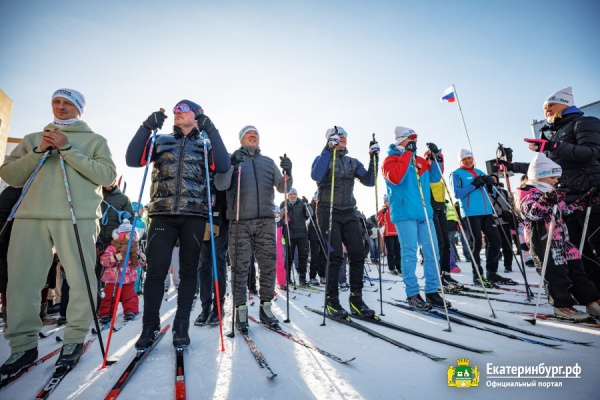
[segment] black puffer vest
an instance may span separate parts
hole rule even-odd
[[[204,150],[204,143],[197,128],[187,135],[183,135],[179,128],[175,127],[173,134],[157,136],[155,147],[154,165],[152,173],[152,184],[150,192],[151,202],[149,208],[149,215],[193,215],[208,218],[207,192]]]

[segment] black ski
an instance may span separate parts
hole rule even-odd
[[[44,387],[38,393],[35,398],[38,399],[46,399],[62,381],[66,376],[75,366],[70,367],[60,366],[55,368],[52,377],[48,381]],[[98,337],[96,336],[85,342],[82,350],[82,354],[86,352],[91,343]]]
[[[460,348],[465,350],[483,354],[494,352],[491,350],[484,350],[471,347],[462,344],[431,336],[421,332],[412,330],[408,328],[388,322],[383,320],[377,316],[374,316],[374,318],[370,318],[361,316],[353,315],[353,319],[354,318],[373,323],[382,326],[410,334],[436,342],[448,345],[456,348]]]
[[[184,372],[184,355],[185,347],[175,347],[176,355],[175,381],[175,400],[186,400],[185,370]]]
[[[355,322],[348,317],[344,319],[332,317],[326,314],[325,313],[326,317],[330,319],[343,324],[362,331],[387,342],[403,349],[426,357],[432,360],[437,361],[441,361],[447,358],[435,356],[410,346],[404,344],[394,339],[380,333]],[[309,307],[305,306],[306,309],[315,313],[322,316],[323,312],[313,309]]]
[[[248,318],[253,321],[276,333],[301,345],[309,349],[319,352],[319,353],[328,357],[337,362],[342,363],[347,363],[352,361],[356,358],[347,359],[343,359],[324,350],[304,340],[293,334],[282,329],[276,329],[269,326],[261,323],[253,317],[249,316]]]
[[[558,344],[551,344],[520,336],[483,326],[473,324],[454,316],[449,316],[449,320],[457,324],[474,328],[480,330],[503,336],[516,340],[522,341],[547,347],[558,347],[562,345]],[[446,320],[446,316],[442,313],[436,310],[426,311],[422,310],[418,310],[406,305],[387,301],[384,300],[383,302],[403,309],[419,313],[441,319]]]
[[[490,297],[490,300],[495,301],[508,303],[515,304],[531,306],[535,306],[535,302],[525,302],[510,300],[499,298],[494,297]],[[471,298],[487,300],[488,299],[484,296],[477,295],[473,293],[463,292],[449,292],[446,294],[455,295],[469,297]],[[493,294],[497,294],[499,293],[495,293]],[[493,293],[488,293],[491,294]]]
[[[147,349],[143,350],[138,350],[136,355],[130,363],[114,385],[105,398],[105,400],[116,399],[119,395],[134,373],[141,363],[162,338],[166,333],[170,327],[170,325],[166,325],[160,332],[157,338],[152,345],[152,346]]]
[[[245,341],[248,345],[251,352],[255,359],[258,363],[261,368],[268,370],[269,374],[267,376],[268,379],[276,378],[277,374],[273,372],[265,358],[260,351],[255,343],[252,339],[249,334],[243,334],[242,335]]]

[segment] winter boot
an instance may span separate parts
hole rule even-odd
[[[247,305],[243,304],[236,307],[236,322],[237,328],[243,335],[248,334],[249,329],[248,320],[248,309]]]
[[[487,278],[489,281],[498,285],[517,285],[518,283],[509,278],[503,277],[496,272],[488,272],[487,274]]]
[[[339,298],[336,296],[328,296],[326,303],[326,309],[328,313],[331,317],[340,318],[346,318],[348,315],[348,311],[344,310],[339,302]]]
[[[172,333],[173,337],[172,341],[174,348],[187,347],[190,343],[190,338],[188,333],[189,327],[189,321],[184,323],[174,323]]]
[[[12,375],[17,373],[30,365],[35,362],[38,356],[38,352],[37,347],[32,349],[16,353],[12,353],[5,363],[0,367],[0,375]]]
[[[441,279],[444,290],[455,291],[459,291],[464,289],[464,286],[459,282],[453,278],[452,278],[450,273],[444,271],[441,275]]]
[[[482,276],[481,279],[481,281],[478,277],[474,277],[473,280],[473,284],[476,286],[488,288],[493,288],[497,287],[497,284],[494,283],[489,281],[489,280]]]
[[[261,303],[260,307],[259,316],[260,322],[274,329],[280,329],[278,322],[279,322],[272,312],[271,308],[272,304],[269,300]]]
[[[206,325],[210,325],[212,326],[219,325],[219,318],[218,313],[216,309],[214,309],[209,315],[207,320],[206,321]]]
[[[203,307],[201,312],[194,322],[195,327],[196,326],[202,326],[206,325],[208,318],[210,314],[210,307]]]
[[[444,307],[444,301],[440,294],[436,292],[432,293],[427,293],[426,296],[426,302],[429,303],[434,306],[439,307]],[[448,301],[446,301],[446,306],[447,308],[451,308],[451,303]]]
[[[61,367],[71,367],[75,366],[78,362],[82,354],[83,350],[83,343],[69,343],[63,345],[61,352],[57,360],[55,365]]]
[[[587,313],[594,317],[599,318],[600,318],[600,299],[596,301],[591,303],[587,305],[586,309]]]
[[[432,306],[428,303],[423,300],[419,294],[415,294],[417,295],[412,296],[407,299],[408,304],[412,307],[418,310],[422,310],[427,311],[431,310]]]
[[[349,303],[352,314],[361,316],[369,318],[373,318],[375,315],[375,311],[369,308],[364,302],[362,298],[362,294],[359,292],[351,292],[349,299]]]
[[[582,321],[590,319],[590,315],[586,313],[582,312],[578,310],[573,307],[564,307],[562,308],[554,307],[554,315],[558,318],[574,321]]]
[[[131,321],[135,319],[137,315],[136,313],[132,312],[126,312],[124,315],[124,321]]]
[[[299,286],[303,287],[308,286],[309,286],[307,282],[305,277],[304,276],[300,276],[299,279]]]
[[[160,330],[160,326],[143,326],[142,332],[135,344],[135,348],[138,350],[145,350],[152,346],[154,342],[157,338],[159,334]]]

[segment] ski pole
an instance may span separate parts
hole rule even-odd
[[[333,211],[334,191],[335,175],[336,159],[336,155],[337,151],[335,145],[332,150],[332,161],[331,172],[332,170],[330,201],[329,215],[328,228],[328,244],[331,245],[332,218]],[[326,263],[326,287],[324,299],[323,320],[321,326],[326,326],[327,299],[329,292],[328,288],[332,285],[330,279],[330,252],[327,252]],[[337,134],[337,127],[335,127],[336,131]]]
[[[111,323],[108,335],[106,353],[103,353],[103,361],[101,369],[105,368],[107,364],[110,365],[107,361],[108,352],[110,345],[118,308],[118,305],[120,301],[122,289],[124,283],[125,271],[128,266],[129,259],[132,243],[135,233],[135,227],[140,217],[139,212],[139,207],[135,210],[135,215],[133,220],[128,243],[123,263],[123,270],[121,274],[115,300],[115,304],[112,312]],[[148,153],[146,159],[146,164],[137,203],[138,205],[142,204],[142,198],[145,184],[150,163],[151,163],[155,143],[158,130],[158,128],[152,131]],[[160,112],[164,112],[164,108],[160,108]],[[98,325],[97,320],[96,323]]]
[[[464,228],[459,217],[457,223],[463,239],[468,245],[467,247],[471,258],[471,261],[482,285],[482,288],[489,306],[492,313],[492,318],[497,318],[494,310],[491,303],[490,298],[482,278],[481,272],[479,270],[480,266],[476,263],[473,251],[470,244],[465,232]],[[457,210],[455,206],[455,202],[451,194],[448,186],[443,176],[443,172],[440,166],[436,155],[432,153],[433,160],[439,171],[441,176],[441,180],[446,191],[446,193],[450,201],[452,207],[456,215],[460,215]],[[468,224],[469,222],[468,217],[464,216]],[[472,231],[471,236],[473,237]],[[469,227],[470,230],[470,224]]]
[[[288,201],[287,182],[288,178],[286,170],[283,170],[284,184],[284,221],[286,236],[286,245],[287,249],[285,262],[286,266],[286,277],[287,281],[286,290],[286,319],[282,322],[287,323],[291,322],[290,321],[289,314],[289,289],[291,276],[290,275],[290,261],[291,243],[289,231],[288,214]],[[286,156],[284,153],[284,157]],[[296,289],[295,284],[294,287]]]
[[[499,143],[499,147],[496,158],[498,165],[498,169],[499,173],[503,173],[506,181],[506,188],[508,192],[510,202],[514,205],[515,203],[507,170],[505,165],[499,161],[503,160],[509,162],[512,160],[512,149],[509,155],[503,145]],[[533,294],[527,280],[525,268],[524,269],[525,263],[520,241],[517,232],[518,226],[518,222],[514,212],[511,212],[513,225],[515,230],[514,233],[515,242],[518,255],[521,260],[521,264],[517,263],[525,283],[528,301],[533,298]],[[508,203],[508,206],[512,211],[513,207]],[[511,230],[511,234],[513,234],[512,229]],[[498,154],[499,151],[502,154]]]
[[[447,303],[446,302],[445,293],[442,282],[441,274],[441,270],[436,252],[435,245],[433,241],[432,231],[428,214],[426,202],[423,191],[420,178],[418,167],[417,168],[416,156],[414,153],[411,158],[416,177],[425,218],[425,221],[427,228],[430,241],[432,254],[434,258],[435,266],[438,279],[439,279],[442,296],[448,327],[445,331],[449,332],[453,331],[451,329]],[[425,258],[424,251],[423,252],[423,258]],[[435,154],[432,151],[431,154]],[[441,175],[441,169],[440,172]]]
[[[74,207],[71,195],[70,187],[66,170],[65,162],[60,150],[57,150],[59,155],[60,164],[64,180],[66,193],[72,219],[75,236],[87,290],[93,317],[102,354],[105,364],[112,365],[117,361],[106,361],[106,354],[102,338],[97,314],[94,303],[94,299],[91,288],[87,271],[85,259],[83,252],[75,214]]]
[[[522,274],[526,288],[527,297],[527,301],[531,301],[533,294],[527,279],[524,267],[516,257],[515,260]],[[508,202],[502,195],[498,189],[493,185],[493,190],[497,195],[508,207],[512,209],[511,205]],[[510,244],[510,240],[508,236],[504,230],[500,226],[499,230],[502,232],[506,241]],[[496,219],[500,222],[500,217],[498,216],[496,210],[492,205],[492,210]],[[489,195],[486,190],[486,194],[490,203],[492,203],[491,199]],[[512,218],[516,221],[515,215],[511,212]],[[521,253],[518,254],[522,257]],[[519,246],[516,247],[519,249]],[[512,252],[512,245],[511,250]]]
[[[376,211],[375,216],[377,216],[379,211],[378,200],[378,187],[377,163],[376,154],[372,155],[374,182]],[[380,287],[379,289],[380,297],[380,316],[386,316],[383,312],[382,287],[382,272],[381,251],[378,251],[379,258],[378,267],[378,271]],[[379,235],[379,230],[377,226],[377,240],[378,250],[382,250],[378,248],[380,244]],[[376,141],[375,137],[375,133],[372,134],[373,141]]]
[[[208,147],[210,144],[210,140],[205,136],[203,139],[204,144],[203,148],[205,161],[205,168],[207,191],[207,198],[209,222],[210,233],[211,251],[213,267],[215,294],[217,302],[217,307],[219,323],[221,347],[221,352],[225,351],[223,335],[222,320],[221,301],[219,283],[219,279],[217,267],[215,241],[213,225],[213,219],[212,202],[210,178],[208,159]]]
[[[550,251],[552,239],[553,234],[556,222],[556,215],[558,208],[558,204],[555,204],[552,209],[551,219],[547,234],[547,239],[543,262],[542,265],[542,270],[540,274],[540,280],[538,294],[536,302],[535,311],[532,319],[524,319],[535,326],[536,322],[542,289]]]
[[[0,237],[2,236],[10,221],[12,221],[23,199],[42,166],[49,156],[50,156],[53,149],[52,147],[48,147],[39,162],[35,169],[26,182],[23,188],[22,192],[17,201],[14,205],[11,211],[0,232]]]
[[[227,336],[231,338],[235,337],[235,320],[236,316],[235,309],[236,281],[237,273],[238,244],[239,230],[239,220],[240,200],[240,196],[241,176],[242,172],[241,165],[238,165],[237,183],[236,202],[236,217],[234,245],[235,250],[233,263],[231,284],[232,288],[232,315],[231,332]]]
[[[579,253],[582,255],[583,254],[583,250],[585,243],[585,238],[587,233],[592,206],[591,202],[587,207],[586,212],[586,214],[583,228],[582,233],[579,249]]]

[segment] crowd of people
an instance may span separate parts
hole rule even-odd
[[[153,345],[160,331],[160,310],[170,268],[177,265],[177,308],[172,326],[172,344],[177,348],[190,345],[189,327],[194,301],[199,296],[202,310],[193,323],[197,326],[221,324],[228,279],[231,283],[233,324],[243,334],[248,332],[248,291],[259,294],[259,321],[277,330],[279,322],[271,309],[276,288],[289,289],[289,285],[325,286],[325,313],[344,319],[349,313],[340,300],[340,285],[348,273],[348,308],[351,314],[374,318],[375,312],[364,303],[362,293],[367,261],[383,268],[382,255],[386,255],[388,271],[403,277],[408,304],[421,310],[452,306],[443,296],[444,290],[460,290],[461,284],[451,276],[458,268],[457,242],[461,240],[465,260],[471,263],[473,284],[486,287],[518,284],[497,271],[502,258],[505,273],[513,273],[513,260],[528,251],[531,256],[520,268],[532,266],[545,276],[546,288],[557,317],[579,320],[600,315],[600,194],[600,119],[585,116],[574,104],[571,88],[565,88],[548,97],[543,104],[547,122],[539,139],[527,141],[535,156],[530,164],[497,159],[502,170],[527,174],[515,195],[504,189],[497,175],[476,168],[472,150],[462,149],[458,155],[458,167],[449,174],[449,185],[442,175],[449,163],[436,143],[426,143],[421,157],[417,150],[419,135],[412,128],[396,126],[384,160],[379,167],[380,145],[373,139],[365,149],[366,164],[348,154],[348,132],[338,125],[326,130],[324,147],[303,174],[309,174],[318,187],[310,201],[293,187],[292,161],[284,154],[276,158],[261,153],[259,130],[250,124],[239,131],[239,148],[229,153],[217,128],[198,103],[184,99],[175,104],[173,133],[156,135],[168,117],[163,109],[151,113],[134,134],[126,151],[127,166],[152,169],[148,206],[133,205],[116,184],[116,170],[107,141],[80,119],[86,106],[85,97],[74,89],[58,89],[51,98],[54,120],[41,131],[27,135],[0,167],[0,177],[10,185],[0,195],[0,290],[4,323],[12,354],[0,368],[0,374],[11,376],[37,360],[37,339],[42,326],[40,304],[47,304],[43,293],[57,274],[64,277],[60,289],[69,288],[67,299],[60,299],[67,325],[57,366],[71,367],[78,362],[92,320],[110,323],[121,301],[125,320],[132,320],[142,311],[142,330],[134,346],[141,351]],[[380,171],[387,187],[382,207],[368,219],[359,211],[354,194],[355,181],[372,188]],[[420,261],[425,281],[423,298],[416,272]],[[60,267],[48,277],[50,268],[60,260]],[[276,190],[284,200],[277,206],[275,202]],[[586,313],[572,307],[577,304],[586,306]],[[258,292],[256,288],[255,262],[258,268]],[[139,306],[139,295],[143,295],[143,311]]]

